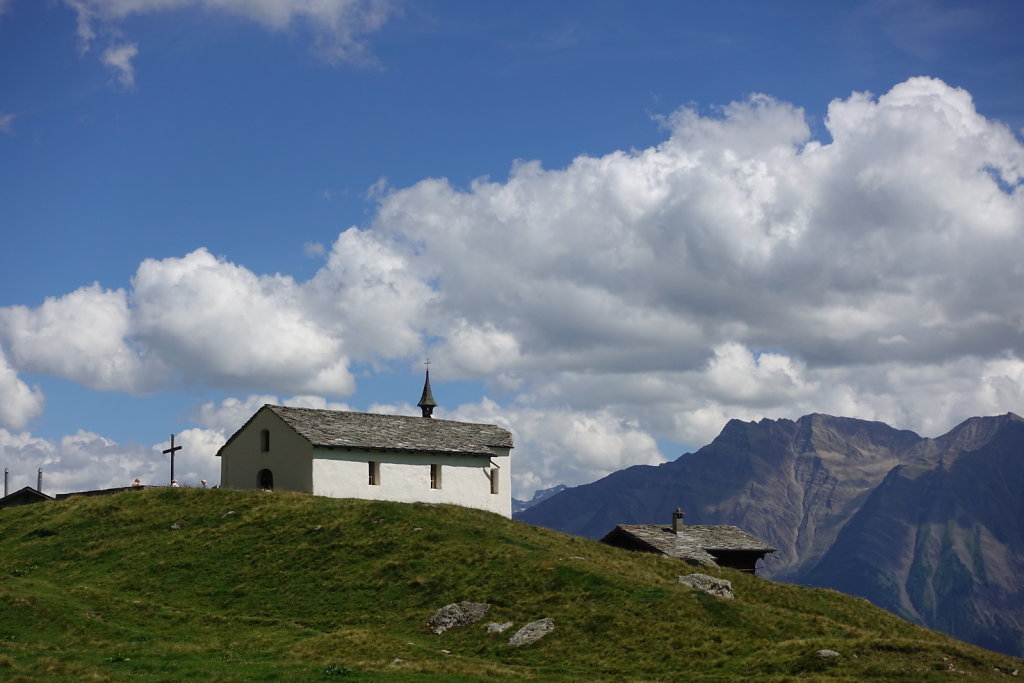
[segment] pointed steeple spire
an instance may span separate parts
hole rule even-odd
[[[423,391],[418,404],[422,411],[422,417],[431,418],[433,409],[437,406],[432,394],[429,377],[429,367],[426,369],[426,377]],[[429,366],[429,359],[424,363]]]

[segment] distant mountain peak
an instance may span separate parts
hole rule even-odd
[[[935,439],[948,448],[953,447],[968,452],[977,450],[992,440],[999,433],[1006,428],[1019,429],[1024,425],[1024,419],[1011,412],[1002,415],[994,416],[968,418],[947,433]]]
[[[532,498],[528,502],[513,498],[512,501],[513,513],[521,512],[569,488],[563,484],[559,484],[549,488],[536,490]]]

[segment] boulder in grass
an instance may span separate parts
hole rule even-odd
[[[460,626],[477,622],[484,617],[491,606],[487,603],[465,602],[451,603],[437,610],[428,620],[428,625],[434,633],[439,635],[447,630]]]
[[[526,624],[513,635],[508,642],[508,647],[517,647],[535,642],[545,636],[553,630],[555,626],[553,619],[549,618],[545,618]]]
[[[733,599],[735,596],[730,581],[698,573],[678,577],[678,581],[683,584],[710,594],[727,599]]]

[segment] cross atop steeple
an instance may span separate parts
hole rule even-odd
[[[425,383],[418,405],[421,409],[422,413],[422,417],[431,418],[433,409],[437,406],[431,391],[429,376],[429,366],[430,362],[428,357],[424,364],[427,365]]]

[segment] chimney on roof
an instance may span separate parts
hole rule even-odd
[[[41,493],[42,491],[42,486],[43,474],[41,466],[38,470],[37,479],[37,485],[36,490]]]
[[[684,524],[684,514],[678,506],[672,514],[672,529],[674,533],[678,534]]]
[[[8,494],[9,471],[7,467],[5,467],[4,474],[4,496],[5,498]]]
[[[432,395],[429,378],[429,368],[426,369],[426,377],[424,387],[418,405],[421,409],[423,418],[431,418],[433,409],[437,406]],[[429,365],[430,361],[428,359],[425,364]]]

